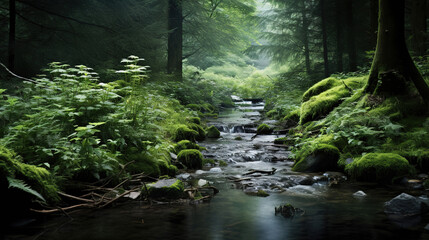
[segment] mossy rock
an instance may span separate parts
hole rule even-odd
[[[273,131],[272,127],[271,129],[267,124],[260,124],[257,129],[257,134],[262,135],[267,135],[272,133]]]
[[[292,139],[288,137],[284,137],[280,138],[276,138],[274,141],[274,144],[292,145],[296,144],[295,143],[295,139]]]
[[[184,185],[183,182],[177,179],[162,179],[154,183],[148,184],[147,183],[147,195],[151,198],[158,198],[177,199],[183,196],[184,189]],[[144,193],[146,190],[143,186],[142,192],[143,191]]]
[[[187,149],[180,151],[177,157],[178,161],[188,168],[191,169],[201,169],[202,167],[203,160],[203,156],[199,150],[193,149]]]
[[[210,126],[210,127],[206,129],[206,136],[209,138],[219,138],[220,136],[220,131],[214,126]]]
[[[199,134],[194,138],[198,141],[201,141],[205,139],[206,138],[206,134],[204,129],[203,129],[201,125],[194,123],[190,123],[189,125],[188,123],[188,127],[193,130],[197,132]]]
[[[201,119],[198,117],[189,117],[187,120],[191,123],[192,123],[196,124],[201,125]]]
[[[193,130],[188,127],[184,125],[182,125],[177,128],[174,135],[174,141],[177,142],[184,140],[195,141],[196,138],[198,138],[199,134],[197,131]]]
[[[202,150],[206,150],[206,148],[202,147],[195,143],[188,140],[182,140],[175,144],[174,145],[174,151],[177,155],[180,151],[187,149],[194,149],[202,151]]]
[[[361,181],[373,182],[390,183],[395,179],[409,174],[413,171],[407,160],[403,157],[397,154],[393,153],[370,153],[365,155],[361,158],[357,160],[346,166],[345,170],[352,178]]]
[[[348,97],[352,95],[352,91],[362,88],[366,82],[366,77],[358,77],[356,78],[350,78],[342,80],[333,78],[329,78],[322,81],[312,86],[303,96],[303,102],[301,106],[300,115],[300,124],[319,119],[328,114],[334,109],[338,106]]]
[[[288,113],[283,119],[283,121],[287,123],[288,126],[296,126],[299,122],[300,118],[300,114],[301,110],[298,108]]]
[[[326,144],[318,144],[312,149],[307,150],[301,153],[295,164],[292,169],[293,171],[304,172],[316,172],[333,171],[338,170],[337,162],[338,162],[340,155],[338,148],[332,145]]]
[[[33,196],[41,195],[47,202],[52,203],[59,201],[58,188],[49,171],[44,168],[28,164],[22,163],[20,157],[18,156],[12,151],[3,146],[0,146],[0,182],[6,183],[12,181],[24,182],[26,186],[19,183],[17,187],[22,190],[28,193],[32,193],[34,190]],[[0,191],[4,191],[7,189],[0,189]]]
[[[303,94],[302,98],[302,102],[304,102],[308,101],[311,97],[316,96],[325,91],[336,86],[338,86],[342,83],[337,79],[332,77],[325,79],[315,84],[311,87]]]

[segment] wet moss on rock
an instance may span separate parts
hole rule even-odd
[[[202,167],[203,160],[203,156],[199,150],[193,149],[187,149],[180,151],[177,157],[178,161],[188,168],[191,169],[201,169]]]
[[[198,117],[189,117],[188,120],[191,124],[192,123],[196,124],[201,125],[201,119]]]
[[[274,130],[267,125],[268,124],[260,124],[257,129],[257,134],[262,135],[271,134],[273,131]]]
[[[390,183],[396,178],[400,177],[405,176],[411,173],[412,169],[407,160],[403,157],[397,154],[393,153],[370,153],[365,155],[361,158],[356,160],[352,163],[346,166],[345,170],[351,177],[357,180],[362,181],[373,182]]]
[[[180,125],[176,130],[174,136],[174,141],[177,142],[184,140],[195,141],[199,134],[197,131],[193,130],[186,126],[184,125]]]
[[[195,143],[188,140],[183,140],[173,145],[174,149],[174,151],[177,155],[180,151],[187,149],[194,149],[202,151],[207,149],[204,147],[202,147]]]
[[[214,126],[209,126],[211,127],[207,128],[206,132],[206,136],[209,138],[219,138],[220,136],[220,131]]]
[[[206,134],[205,131],[201,125],[195,123],[191,123],[187,125],[189,126],[188,127],[193,130],[197,132],[199,134],[194,138],[198,141],[201,141],[205,139],[206,138]]]
[[[183,196],[184,186],[183,182],[177,179],[163,179],[151,184],[147,184],[147,189],[147,193],[150,198],[158,198],[177,199]],[[143,186],[142,192],[143,191],[144,193],[146,190]]]
[[[352,95],[352,90],[358,89],[363,87],[366,81],[365,77],[360,77],[358,78],[350,78],[342,80],[342,79],[329,78],[322,81],[312,86],[303,96],[303,102],[301,106],[300,115],[300,124],[306,123],[310,121],[317,120],[331,112],[334,108],[338,106],[348,97]]]
[[[337,170],[338,168],[337,162],[338,162],[340,155],[338,148],[332,145],[328,144],[318,144],[309,149],[306,149],[299,154],[296,162],[292,169],[293,171],[304,172],[319,172],[332,170]]]

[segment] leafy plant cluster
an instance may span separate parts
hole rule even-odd
[[[16,96],[8,95],[2,90],[0,101],[0,144],[12,149],[23,157],[26,163],[46,168],[58,177],[86,180],[97,179],[113,175],[126,163],[132,161],[135,167],[148,174],[173,173],[175,168],[170,165],[169,159],[165,156],[170,145],[167,139],[170,125],[174,122],[184,121],[185,117],[189,115],[177,101],[160,95],[154,90],[144,85],[147,80],[147,66],[139,66],[141,59],[132,55],[122,61],[126,68],[116,72],[122,78],[116,82],[103,83],[92,69],[83,65],[71,66],[57,62],[52,63],[44,70],[45,74],[40,75],[31,82],[27,82]]]

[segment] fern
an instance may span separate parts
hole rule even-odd
[[[7,179],[9,183],[9,188],[16,188],[23,191],[28,193],[42,200],[42,201],[46,201],[41,194],[34,190],[23,181],[18,179],[7,177]]]

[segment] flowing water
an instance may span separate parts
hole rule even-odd
[[[202,170],[177,176],[183,179],[204,179],[221,191],[208,203],[149,206],[141,202],[127,202],[109,209],[95,210],[83,210],[70,217],[61,217],[31,224],[8,235],[6,239],[193,239],[364,239],[429,239],[429,231],[423,229],[429,221],[426,217],[416,217],[408,219],[390,219],[383,213],[383,203],[407,190],[403,188],[358,184],[344,182],[331,188],[328,183],[334,179],[341,182],[346,177],[338,173],[300,174],[291,171],[292,162],[288,160],[289,151],[287,147],[272,144],[273,140],[284,135],[271,135],[255,136],[256,122],[260,120],[260,112],[263,108],[263,103],[242,102],[237,108],[223,111],[218,118],[209,122],[222,130],[222,138],[203,141],[199,144],[207,148],[204,152],[205,157],[222,160],[228,163],[226,167],[207,166]],[[274,208],[288,203],[305,212],[290,219],[275,214]],[[251,169],[271,171],[274,167],[277,171],[272,175],[257,173],[246,175]],[[270,194],[267,198],[251,196],[260,189]],[[353,193],[361,189],[368,195],[363,198],[354,198]]]

